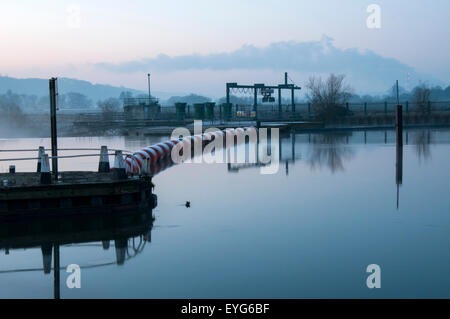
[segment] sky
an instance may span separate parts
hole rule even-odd
[[[444,85],[450,85],[450,28],[447,21],[450,16],[450,0],[394,0],[381,1],[349,0],[316,0],[312,1],[290,0],[237,0],[219,1],[213,0],[165,1],[139,0],[117,1],[113,0],[79,1],[22,0],[0,2],[0,74],[22,78],[35,77],[48,78],[52,76],[76,78],[90,81],[145,90],[147,86],[146,73],[152,73],[152,89],[169,92],[194,92],[217,96],[223,95],[226,82],[278,84],[283,80],[283,71],[288,71],[292,80],[301,86],[312,74],[325,75],[331,72],[348,74],[348,81],[360,92],[381,92],[391,78],[393,83],[397,77],[404,87],[422,81]],[[379,28],[368,28],[367,19],[373,12],[366,11],[371,4],[378,4],[380,11]],[[409,72],[411,84],[405,80]]]

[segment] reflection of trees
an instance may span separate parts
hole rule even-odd
[[[308,162],[311,169],[326,167],[330,169],[332,173],[344,170],[344,160],[350,160],[354,155],[353,150],[345,144],[348,137],[352,134],[344,133],[326,133],[322,134],[315,134],[311,140],[311,153]]]
[[[415,133],[413,137],[413,143],[415,146],[416,154],[419,160],[420,161],[424,160],[424,161],[428,160],[431,156],[431,151],[430,147],[431,141],[431,135],[429,130],[422,130]]]

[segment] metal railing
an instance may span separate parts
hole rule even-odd
[[[198,119],[216,121],[247,121],[256,119],[265,121],[274,120],[294,120],[298,119],[307,120],[314,120],[316,117],[316,109],[314,105],[310,103],[300,103],[293,105],[288,104],[278,105],[276,102],[271,104],[259,104],[256,108],[252,105],[232,104],[229,114],[226,114],[224,105],[215,105],[214,110],[211,115],[206,113],[200,119],[192,105],[187,105],[184,114],[181,118],[188,121]],[[98,123],[98,125],[111,125],[111,122],[125,122],[142,121],[147,122],[168,121],[180,121],[180,116],[175,106],[162,106],[151,112],[144,112],[134,111],[130,112],[92,113],[82,113],[72,118],[74,123]],[[393,102],[353,102],[340,105],[340,106],[347,109],[347,116],[384,115],[394,115],[397,103]],[[401,101],[400,103],[403,107],[403,114],[421,114],[430,115],[435,113],[450,112],[450,101],[432,101],[425,103],[419,105],[408,101]]]

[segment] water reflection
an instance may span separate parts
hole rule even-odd
[[[327,169],[332,173],[343,172],[347,163],[356,157],[355,151],[356,149],[353,145],[363,144],[367,145],[372,144],[396,144],[396,132],[393,130],[366,130],[362,131],[340,131],[316,133],[290,133],[290,135],[281,137],[276,148],[279,150],[279,154],[280,168],[284,168],[285,175],[289,175],[289,170],[298,161],[304,161],[311,170],[320,170]],[[406,145],[413,145],[415,149],[415,153],[419,161],[425,161],[431,159],[431,145],[438,143],[450,144],[450,134],[442,134],[439,141],[433,139],[433,134],[431,129],[404,131],[403,136]],[[235,173],[242,169],[251,168],[255,168],[267,165],[259,161],[256,163],[232,163],[227,165],[229,173]],[[403,163],[403,145],[401,145],[401,152],[397,155]],[[264,151],[262,146],[258,145],[259,153]]]
[[[134,211],[126,211],[112,214],[67,216],[59,218],[34,219],[9,221],[0,223],[0,250],[4,250],[6,256],[12,250],[40,248],[42,255],[42,268],[0,270],[0,275],[10,273],[18,272],[41,271],[46,274],[50,274],[53,269],[54,277],[54,298],[60,298],[60,271],[65,271],[67,265],[60,265],[60,248],[70,249],[80,247],[92,247],[105,250],[111,250],[111,240],[115,251],[115,261],[94,264],[84,265],[82,260],[72,260],[71,263],[78,264],[81,269],[100,267],[111,265],[124,265],[126,261],[140,254],[151,241],[151,232],[154,220],[151,208],[147,208]]]
[[[420,131],[413,132],[413,143],[415,146],[416,154],[420,162],[421,160],[426,161],[431,158],[431,150],[430,146],[431,142],[431,131],[429,130],[418,130]]]
[[[314,169],[326,167],[333,173],[340,171],[344,171],[344,162],[351,160],[354,156],[354,151],[348,146],[349,138],[352,134],[351,132],[339,132],[337,133],[333,133],[315,134],[311,140],[311,150],[310,155],[307,161],[311,169]]]

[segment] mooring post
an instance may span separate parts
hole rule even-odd
[[[295,102],[294,89],[292,89],[291,92],[291,103],[292,113],[296,112],[295,111]]]
[[[398,80],[397,83],[397,95],[396,118],[396,174],[397,196],[397,210],[399,207],[399,188],[402,183],[403,169],[403,122],[402,105],[399,104],[398,95]]]
[[[110,172],[110,164],[109,159],[107,146],[101,146],[100,159],[99,163],[98,172]]]
[[[52,171],[56,181],[58,178],[58,162],[57,155],[58,157],[57,148],[57,130],[56,121],[57,99],[57,78],[51,78],[49,81],[50,105],[51,129],[51,136],[52,158]]]
[[[49,159],[47,154],[43,154],[41,160],[40,179],[40,183],[43,184],[51,184],[51,175],[50,168]]]
[[[37,172],[41,172],[41,165],[42,157],[45,153],[45,148],[42,146],[39,147],[38,155]]]
[[[278,110],[280,120],[282,116],[282,108],[281,93],[281,88],[278,88]]]
[[[396,84],[397,99],[396,114],[396,141],[397,147],[403,147],[403,118],[402,105],[400,105],[399,100],[399,94],[398,81],[397,79]]]
[[[114,178],[119,180],[127,178],[125,166],[125,162],[123,156],[122,151],[119,150],[115,152],[114,169]]]

